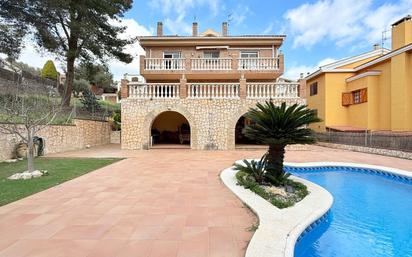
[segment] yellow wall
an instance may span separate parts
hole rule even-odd
[[[310,125],[309,127],[314,130],[317,131],[324,131],[325,129],[325,78],[324,74],[321,74],[321,75],[317,77],[307,81],[306,86],[307,104],[309,108],[317,110],[318,116],[323,121],[321,122],[315,123]],[[318,84],[318,94],[313,96],[310,96],[310,85],[314,83],[315,82],[319,83]]]
[[[347,111],[347,118],[346,125],[359,128],[368,128],[368,107],[370,99],[369,89],[368,84],[370,77],[364,77],[347,83],[347,88],[345,92],[349,92],[365,88],[368,88],[368,101],[364,103],[356,104],[351,105],[344,107]]]
[[[177,112],[168,111],[162,113],[157,117],[153,123],[152,127],[153,129],[157,129],[160,133],[164,131],[178,132],[178,127],[185,123],[189,125],[189,124],[185,117]]]
[[[406,75],[407,73],[406,82],[406,125],[408,129],[408,130],[412,130],[412,52],[408,52],[410,53],[407,53],[407,64]]]

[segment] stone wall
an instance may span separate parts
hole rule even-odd
[[[191,148],[205,150],[213,149],[218,150],[235,149],[235,127],[238,120],[243,115],[252,107],[256,106],[257,100],[241,99],[201,99],[197,100],[191,99],[164,99],[160,100],[140,99],[127,98],[122,100],[122,132],[121,137],[122,145],[122,149],[148,149],[150,146],[150,132],[152,124],[156,117],[161,113],[167,111],[174,111],[183,115],[188,121],[191,128]],[[303,104],[305,100],[299,99],[278,99],[272,101],[277,104],[285,101],[289,104],[293,104],[297,102]]]
[[[110,144],[110,137],[111,129],[108,122],[75,119],[73,125],[52,125],[40,131],[37,135],[45,139],[45,154],[61,152],[85,148],[88,145],[93,146],[106,144]],[[0,161],[14,157],[14,152],[16,145],[21,141],[17,136],[0,134]]]
[[[339,144],[320,142],[316,143],[321,146],[338,149],[348,150],[351,151],[367,153],[376,154],[387,156],[395,157],[412,160],[412,152],[407,152],[396,150],[377,148],[368,147],[351,145]]]

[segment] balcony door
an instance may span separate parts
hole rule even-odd
[[[241,67],[246,70],[255,70],[259,68],[259,63],[258,59],[259,55],[258,51],[242,51],[240,55],[241,59],[239,64],[240,66]]]
[[[217,66],[218,68],[220,53],[219,51],[204,51],[203,55],[206,66],[207,67],[211,68],[212,67],[216,68]]]
[[[164,62],[163,60],[163,65],[164,69],[168,70],[172,70],[179,69],[179,64],[181,56],[181,52],[164,52],[163,54]]]

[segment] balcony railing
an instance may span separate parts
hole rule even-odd
[[[197,99],[239,99],[239,83],[193,83],[188,85],[188,98]]]
[[[247,83],[246,90],[246,97],[250,99],[265,99],[286,98],[299,98],[299,84],[291,83]]]
[[[145,70],[185,70],[185,59],[183,58],[145,58],[145,62],[144,64]]]
[[[251,70],[255,71],[264,70],[275,70],[279,69],[279,58],[268,58],[262,57],[264,58],[239,58],[238,61],[238,69],[241,70]]]
[[[192,58],[191,61],[191,66],[192,70],[231,70],[232,59],[230,58]]]
[[[179,83],[147,83],[143,84],[137,83],[129,83],[129,97],[137,99],[175,99],[179,98]]]

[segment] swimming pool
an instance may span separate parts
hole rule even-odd
[[[387,257],[391,256],[402,257],[412,257],[412,180],[366,169],[342,167],[321,167],[307,168],[285,167],[288,171],[299,177],[309,180],[327,189],[334,196],[334,202],[324,221],[320,222],[301,237],[295,246],[295,257]]]

